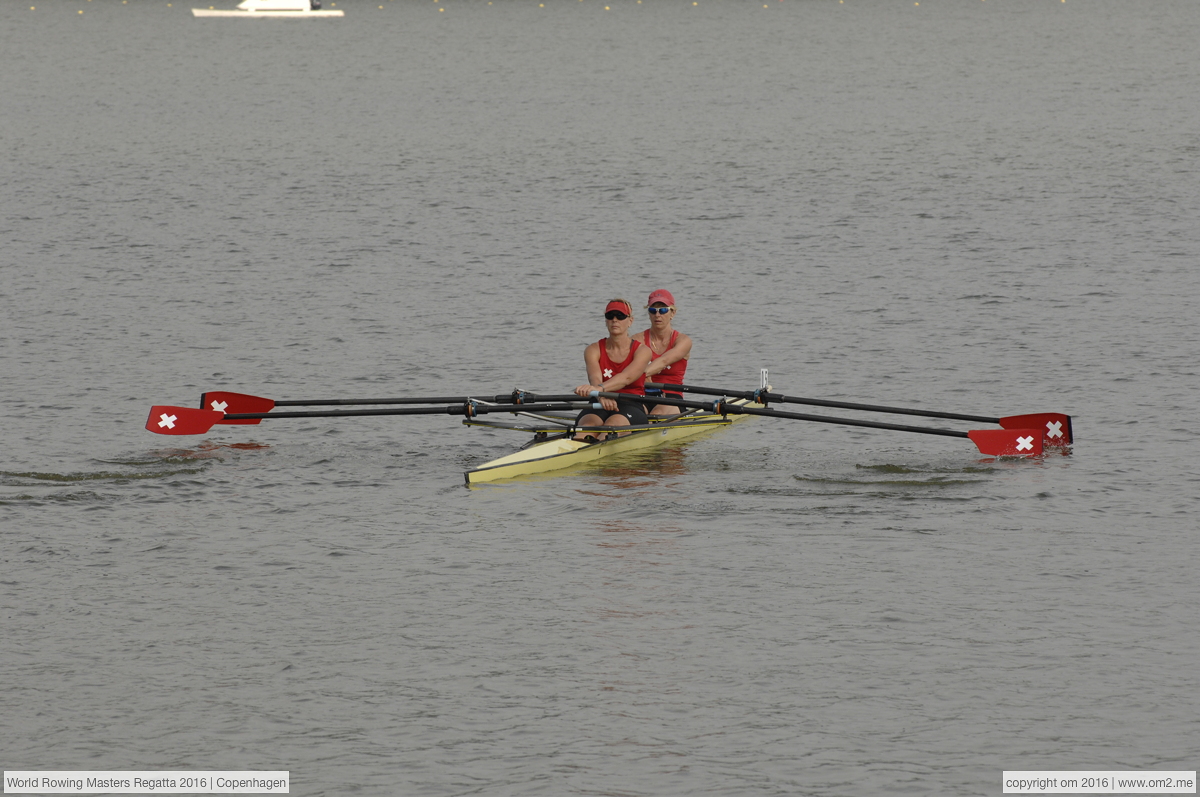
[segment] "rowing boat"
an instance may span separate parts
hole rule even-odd
[[[511,429],[536,433],[543,438],[513,453],[485,463],[464,473],[467,485],[533,475],[557,470],[692,437],[740,422],[754,416],[748,415],[724,415],[707,412],[693,412],[678,416],[670,416],[665,420],[653,420],[647,426],[632,427],[633,432],[594,443],[581,442],[571,438],[570,433],[543,426],[516,426],[472,419],[463,420],[464,425]],[[763,407],[745,400],[731,403],[753,408]],[[550,431],[559,431],[559,436],[549,437]]]
[[[192,8],[192,12],[195,17],[253,18],[261,19],[268,18],[335,18],[344,16],[343,10],[321,10],[320,2],[309,0],[244,0],[233,10]]]

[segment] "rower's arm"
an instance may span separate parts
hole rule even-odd
[[[577,395],[585,397],[597,386],[601,385],[603,381],[599,360],[599,345],[592,342],[585,350],[585,363],[588,380],[587,384],[576,387],[574,391]]]
[[[589,385],[602,385],[603,378],[599,360],[600,354],[600,348],[598,344],[592,342],[585,350],[585,363]]]
[[[652,363],[646,372],[647,376],[653,376],[663,371],[666,367],[689,357],[692,346],[692,341],[690,337],[680,332],[674,346],[669,349],[660,357]]]
[[[651,360],[651,351],[649,346],[640,346],[635,354],[634,359],[627,368],[600,385],[602,392],[609,392],[616,391],[627,386],[637,380],[645,371]]]

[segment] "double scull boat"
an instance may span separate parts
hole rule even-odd
[[[476,466],[463,474],[468,485],[548,472],[700,435],[751,417],[769,417],[969,439],[981,453],[996,457],[1039,457],[1047,447],[1065,449],[1074,443],[1070,415],[1052,412],[996,417],[788,396],[772,392],[764,368],[759,389],[751,391],[646,383],[646,387],[719,397],[709,402],[658,396],[651,400],[680,407],[681,415],[653,418],[646,425],[615,427],[575,427],[575,415],[586,406],[598,407],[602,399],[623,397],[618,394],[595,391],[586,398],[574,394],[543,395],[517,391],[484,399],[477,396],[357,399],[276,400],[226,391],[203,393],[199,409],[161,405],[152,407],[145,428],[157,434],[176,435],[204,434],[216,424],[258,424],[264,419],[445,414],[463,416],[465,424],[534,434],[534,439],[516,452]],[[996,424],[1001,428],[966,431],[792,412],[778,409],[776,404],[795,404]],[[449,406],[411,406],[368,409],[331,409],[272,412],[277,406],[438,405]],[[534,423],[489,421],[479,416],[502,412],[533,419]],[[573,439],[580,432],[608,437],[600,442],[584,442]]]
[[[604,458],[697,436],[754,417],[746,414],[724,415],[712,412],[697,411],[650,421],[649,425],[634,427],[621,437],[612,432],[608,439],[593,443],[572,440],[572,421],[541,415],[542,420],[561,425],[524,426],[472,419],[463,420],[465,425],[507,429],[535,433],[535,440],[516,452],[482,464],[463,473],[467,485],[544,473],[567,468],[578,464],[591,463]],[[731,404],[760,409],[761,404],[740,400]]]

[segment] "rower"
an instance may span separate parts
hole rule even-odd
[[[649,295],[646,307],[650,317],[650,327],[635,338],[652,350],[652,361],[645,371],[646,381],[670,385],[683,385],[692,343],[691,337],[674,329],[672,323],[676,314],[675,301],[672,294],[664,289],[657,289]],[[648,391],[646,406],[652,416],[679,415],[680,407],[670,404],[654,403],[654,394],[680,399],[684,398],[682,392],[667,390]]]
[[[575,422],[578,427],[643,425],[648,421],[645,408],[641,401],[644,388],[644,372],[651,359],[651,349],[630,338],[629,331],[633,323],[632,307],[628,301],[617,298],[607,303],[604,315],[609,336],[585,348],[585,362],[589,383],[575,388],[574,393],[584,398],[597,391],[621,393],[629,397],[620,399],[600,398],[601,409],[590,409],[582,411]],[[606,437],[580,431],[574,439],[594,443]]]

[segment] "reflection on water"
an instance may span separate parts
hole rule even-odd
[[[606,488],[622,491],[654,489],[663,487],[663,478],[685,475],[687,471],[687,448],[683,444],[638,452],[604,461],[594,466],[595,478]],[[580,489],[581,494],[601,495],[605,493]]]
[[[178,448],[154,450],[147,452],[148,456],[156,458],[160,461],[175,459],[203,459],[222,458],[226,454],[232,451],[254,451],[270,449],[270,445],[251,442],[243,443],[217,443],[210,441],[205,441],[192,448]]]
[[[663,642],[669,635],[692,627],[682,616],[680,607],[690,599],[691,582],[674,565],[687,558],[682,544],[683,530],[678,524],[661,525],[651,521],[612,519],[597,522],[598,536],[593,538],[598,556],[591,571],[594,577],[589,586],[593,599],[587,613],[596,644],[616,654],[606,656],[594,674],[597,690],[614,694],[615,701],[603,709],[615,721],[642,707],[671,702],[680,690],[679,683],[661,672],[662,663],[678,657],[671,644]],[[626,738],[624,744],[646,747],[645,741]]]

